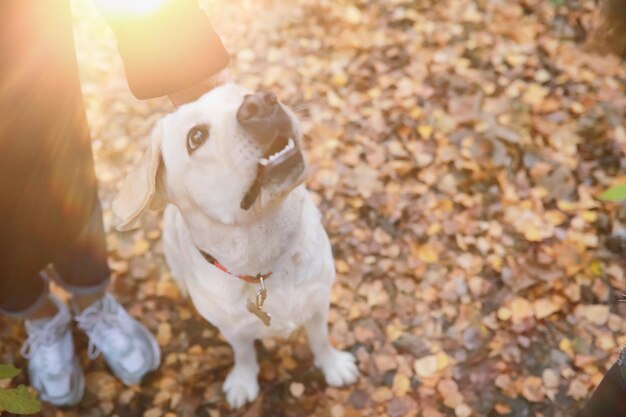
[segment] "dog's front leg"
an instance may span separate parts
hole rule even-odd
[[[227,400],[231,407],[237,408],[256,398],[259,392],[258,376],[259,370],[254,342],[254,338],[247,336],[228,336],[224,335],[233,348],[234,354],[234,366],[223,384],[223,389],[226,395]]]
[[[310,347],[313,353],[315,365],[322,370],[327,383],[332,386],[344,386],[355,382],[359,373],[355,362],[355,358],[351,353],[338,350],[333,347],[330,342],[328,333],[327,320],[328,315],[326,311],[317,313],[305,323],[305,329],[307,333]]]

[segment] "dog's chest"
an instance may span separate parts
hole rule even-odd
[[[334,264],[328,238],[319,220],[319,213],[310,200],[306,199],[299,218],[297,232],[294,238],[289,238],[290,245],[280,245],[282,249],[274,262],[263,263],[256,270],[259,259],[254,255],[257,249],[274,245],[251,245],[244,243],[245,237],[241,236],[242,248],[238,262],[247,266],[241,273],[250,274],[273,272],[266,282],[267,297],[262,309],[271,315],[271,323],[269,327],[247,309],[248,300],[255,302],[258,285],[248,283],[211,265],[201,256],[188,235],[181,237],[187,258],[190,273],[186,275],[187,287],[196,307],[201,314],[224,332],[241,332],[259,337],[278,335],[286,335],[303,324],[317,311],[328,304],[330,291],[334,277]],[[230,269],[231,263],[223,262]],[[233,265],[237,263],[233,257]]]
[[[260,285],[247,283],[210,265],[204,265],[206,274],[197,274],[191,285],[190,292],[196,306],[203,316],[227,333],[229,328],[259,337],[274,336],[286,336],[309,320],[315,312],[328,303],[330,291],[334,277],[333,261],[329,241],[319,222],[317,227],[307,233],[281,260],[272,271],[272,275],[265,281],[266,297],[262,309],[271,315],[271,323],[268,327],[246,307],[249,299],[254,304]]]

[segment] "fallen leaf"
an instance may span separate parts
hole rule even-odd
[[[294,382],[290,384],[289,389],[291,394],[296,398],[300,398],[304,392],[305,390],[304,384],[298,382]]]
[[[579,305],[575,311],[576,316],[583,318],[588,321],[598,326],[602,326],[606,324],[608,320],[609,316],[609,305]]]

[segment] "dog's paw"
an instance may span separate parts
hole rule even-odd
[[[256,372],[249,372],[245,370],[237,369],[233,369],[226,379],[223,385],[223,391],[225,392],[227,401],[232,408],[238,408],[244,405],[245,403],[253,401],[257,396],[259,392],[259,386]]]
[[[356,359],[351,353],[337,350],[333,350],[332,353],[316,364],[322,371],[325,377],[327,384],[338,387],[354,383],[357,380],[359,373],[356,363]]]

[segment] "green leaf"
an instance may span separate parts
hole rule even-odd
[[[3,379],[12,378],[20,374],[20,370],[12,366],[8,365],[0,364],[0,379]]]
[[[618,202],[626,200],[626,183],[621,185],[617,185],[610,188],[600,195],[599,199],[606,201]]]
[[[20,414],[24,415],[38,413],[41,409],[41,404],[37,398],[23,385],[21,385],[14,389],[0,389],[0,412],[5,411],[16,414]]]

